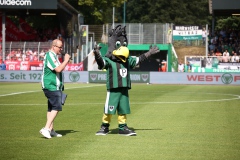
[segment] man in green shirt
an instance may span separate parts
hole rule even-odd
[[[110,123],[112,115],[117,112],[118,116],[119,132],[120,135],[131,136],[135,136],[136,134],[134,131],[129,129],[127,125],[126,120],[127,119],[126,114],[130,114],[130,110],[129,97],[128,90],[131,89],[130,69],[135,67],[140,63],[144,61],[153,54],[160,52],[159,48],[155,46],[153,47],[151,46],[149,51],[143,54],[138,57],[133,57],[129,56],[129,51],[127,47],[128,43],[125,27],[119,25],[114,28],[109,32],[108,49],[107,54],[103,57],[101,57],[100,52],[100,47],[95,45],[94,49],[95,59],[98,65],[98,69],[106,69],[107,73],[107,81],[106,85],[107,89],[107,96],[104,108],[104,113],[102,119],[102,124],[100,130],[95,135],[104,135],[108,134],[109,130]]]
[[[61,64],[57,56],[61,54],[62,46],[62,41],[58,39],[54,39],[52,43],[51,48],[45,55],[43,63],[44,63],[43,69],[42,78],[41,82],[43,91],[48,100],[47,123],[46,121],[45,127],[40,130],[40,132],[43,136],[47,138],[51,138],[52,136],[61,137],[62,137],[62,135],[55,132],[53,128],[53,123],[59,111],[62,111],[62,92],[64,89],[64,79],[63,72],[62,72],[68,63],[70,59],[70,55],[65,53],[64,60]]]

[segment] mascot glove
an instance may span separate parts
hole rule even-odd
[[[93,50],[94,56],[95,54],[95,59],[98,65],[98,69],[103,69],[104,65],[104,62],[101,56],[100,51],[101,47],[99,45],[95,45]]]
[[[99,55],[100,55],[100,52],[101,46],[95,44],[94,47],[93,52],[96,56],[96,54]]]
[[[151,45],[149,50],[146,54],[146,57],[148,57],[159,52],[160,52],[160,50],[156,45],[154,46]]]

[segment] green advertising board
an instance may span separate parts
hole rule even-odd
[[[89,83],[106,83],[107,77],[106,71],[89,71]],[[131,72],[130,74],[131,82],[136,83],[149,83],[150,81],[150,76],[149,72]]]
[[[177,40],[201,40],[202,38],[203,37],[199,35],[185,36],[179,36],[177,35],[172,37],[174,38],[172,39]]]

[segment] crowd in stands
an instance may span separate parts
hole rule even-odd
[[[240,30],[227,29],[225,30],[223,29],[219,31],[215,31],[215,32],[211,37],[210,35],[208,44],[209,43],[208,47],[209,51],[208,56],[216,56],[220,57],[218,58],[220,62],[239,62],[240,50]]]
[[[21,48],[15,49],[17,48],[12,48],[10,51],[7,47],[5,53],[5,61],[31,61],[29,62],[36,61],[43,61],[45,53],[48,51],[48,48],[41,49],[39,53],[38,54],[38,49],[33,49],[29,48],[25,50]],[[61,32],[56,28],[54,29],[48,29],[38,30],[37,32],[36,41],[34,42],[50,42],[55,39],[57,38],[62,40],[64,43],[64,40],[62,36],[59,32]],[[2,51],[2,47],[0,44],[0,63],[1,63],[3,59]]]
[[[20,49],[16,49],[18,50],[13,50],[9,53],[7,54],[6,59],[6,60],[17,61],[42,61],[44,57],[45,53],[48,50],[41,50],[41,53],[40,51],[39,56],[37,50],[35,50],[27,49],[25,52]]]

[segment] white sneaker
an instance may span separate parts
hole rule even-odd
[[[58,133],[57,133],[53,130],[51,130],[50,135],[54,137],[62,137],[62,135]]]
[[[50,131],[48,129],[42,128],[39,132],[45,137],[49,139],[52,138],[50,134]]]

